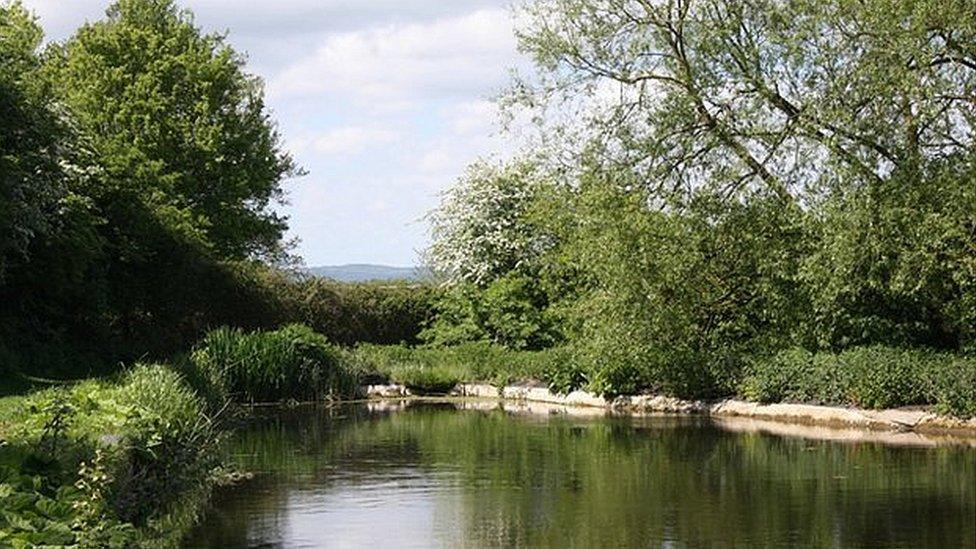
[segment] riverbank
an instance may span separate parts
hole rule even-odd
[[[174,547],[195,522],[221,472],[217,448],[223,432],[190,385],[172,367],[161,365],[138,365],[115,379],[90,380],[0,399],[0,509],[0,546],[24,547],[53,546],[104,547]]]
[[[641,415],[664,414],[692,415],[723,419],[742,419],[758,421],[753,427],[779,434],[838,440],[867,440],[893,443],[929,445],[924,441],[958,442],[976,446],[976,418],[964,419],[938,414],[921,407],[877,410],[792,403],[763,404],[735,399],[724,399],[715,401],[689,400],[659,395],[637,395],[608,398],[581,390],[559,395],[538,382],[522,382],[499,387],[485,383],[459,383],[448,393],[448,397],[485,399],[530,412],[587,415],[614,413]],[[370,399],[404,399],[421,395],[402,384],[365,385],[361,392]],[[815,427],[806,430],[797,427]]]

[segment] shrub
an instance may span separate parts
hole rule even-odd
[[[557,393],[566,394],[578,389],[586,385],[588,381],[586,372],[582,369],[574,362],[565,357],[561,357],[553,360],[549,360],[541,369],[541,376],[543,380],[547,382],[549,389]],[[555,351],[550,352],[552,355]]]
[[[436,365],[426,365],[413,363],[396,365],[387,372],[391,381],[402,384],[413,391],[422,394],[445,394],[451,391],[457,384],[463,380],[464,374],[463,368],[440,364]]]
[[[803,349],[788,349],[773,355],[752,359],[740,386],[740,392],[747,398],[763,402],[793,401],[881,408],[920,404],[934,404],[938,412],[967,417],[976,415],[976,360],[966,356],[921,349],[904,349],[881,346],[851,348],[839,353],[812,353]]]
[[[870,408],[885,408],[926,403],[925,379],[932,371],[931,362],[947,358],[937,353],[877,346],[852,348],[837,355],[838,367],[851,375],[850,400],[859,406]]]
[[[419,334],[434,315],[434,304],[441,291],[433,285],[398,282],[342,283],[320,278],[277,280],[273,290],[283,304],[291,321],[304,323],[338,345],[351,346],[360,343],[388,344],[417,343]]]
[[[325,337],[302,325],[290,325],[278,330],[246,333],[236,329],[223,328],[212,331],[197,345],[190,357],[191,379],[212,406],[218,398],[230,398],[253,402],[292,399],[314,400],[331,395],[353,395],[357,388],[357,379],[343,367],[338,350],[330,344]]]
[[[493,281],[484,288],[479,288],[471,284],[459,284],[446,291],[437,302],[437,315],[428,328],[419,334],[422,340],[437,345],[453,345],[474,341],[486,341],[514,349],[542,349],[550,347],[562,339],[554,314],[549,312],[549,299],[538,277],[512,272]]]
[[[128,374],[114,396],[117,401],[125,403],[128,411],[120,432],[118,446],[111,458],[114,462],[111,474],[113,480],[108,496],[117,516],[123,521],[143,527],[158,509],[167,508],[187,494],[204,489],[208,474],[216,465],[217,432],[214,426],[204,414],[203,405],[179,374],[164,365],[137,366]]]
[[[934,402],[939,413],[955,415],[959,417],[976,417],[976,358],[969,356],[955,356],[932,364],[932,370],[927,376],[926,382],[929,399]]]

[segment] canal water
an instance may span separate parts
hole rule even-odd
[[[663,547],[976,547],[976,448],[954,445],[923,448],[860,442],[834,442],[731,430],[705,419],[666,417],[644,418],[517,414],[484,405],[465,410],[452,403],[419,403],[397,407],[362,405],[258,413],[227,444],[228,459],[255,475],[252,479],[217,490],[204,520],[185,542],[186,547],[217,548],[252,547],[556,547],[560,548]]]

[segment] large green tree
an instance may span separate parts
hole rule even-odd
[[[285,220],[272,209],[282,197],[281,182],[298,171],[283,149],[264,104],[261,81],[245,71],[243,59],[218,35],[206,34],[194,25],[191,14],[164,0],[120,0],[110,6],[104,19],[86,24],[64,43],[51,45],[38,55],[42,32],[20,4],[5,4],[0,13],[0,127],[0,179],[0,270],[7,273],[0,285],[0,361],[26,371],[63,364],[77,375],[87,363],[165,354],[181,349],[208,326],[232,322],[248,326],[268,319],[262,288],[247,282],[251,259],[282,258]]]
[[[281,182],[297,172],[293,162],[280,146],[279,137],[265,107],[261,80],[245,72],[243,59],[220,35],[206,34],[194,25],[192,16],[170,0],[119,0],[109,7],[106,19],[85,25],[54,54],[50,66],[62,98],[72,112],[79,127],[89,135],[104,173],[92,192],[107,211],[112,211],[120,253],[129,258],[153,253],[140,234],[150,229],[144,220],[135,221],[126,218],[144,213],[152,217],[152,224],[200,245],[218,258],[231,260],[279,253],[286,221],[270,207],[282,198]]]
[[[976,110],[976,10],[965,0],[734,0],[539,0],[524,4],[520,42],[540,68],[536,81],[517,87],[512,100],[562,114],[583,104],[585,115],[571,118],[580,141],[597,150],[608,187],[636,193],[644,208],[674,216],[700,217],[702,199],[717,205],[699,223],[716,231],[733,222],[740,240],[765,239],[772,234],[793,235],[792,223],[804,224],[803,246],[786,246],[794,252],[795,281],[809,298],[798,299],[787,317],[801,320],[783,340],[835,348],[874,342],[959,348],[973,345],[972,306],[976,284],[971,259],[975,245],[972,164]],[[771,196],[793,214],[780,218],[789,225],[774,226],[736,221],[738,210],[766,202]],[[636,284],[658,281],[669,255],[663,254],[646,269],[620,270]],[[615,261],[610,254],[596,254],[585,266]],[[720,266],[725,253],[714,253],[701,268]],[[761,261],[752,276],[769,276]],[[643,238],[639,232],[628,235],[635,245]],[[693,277],[674,279],[673,286]]]
[[[976,82],[976,12],[968,0],[548,0],[537,0],[523,6],[521,45],[536,61],[542,77],[526,95],[552,108],[553,101],[566,104],[597,90],[602,109],[588,112],[593,136],[614,144],[620,156],[642,167],[656,192],[684,194],[701,186],[714,186],[729,194],[763,186],[787,201],[808,201],[811,190],[825,184],[858,185],[883,182],[894,171],[910,169],[924,159],[942,158],[972,148]]]

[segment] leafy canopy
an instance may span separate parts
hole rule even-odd
[[[286,220],[269,208],[282,198],[281,181],[299,173],[291,158],[280,148],[279,137],[265,107],[261,81],[244,70],[244,59],[218,35],[201,33],[189,12],[180,10],[172,0],[119,0],[108,9],[106,19],[85,25],[55,53],[51,66],[59,92],[96,149],[104,176],[93,191],[104,203],[136,201],[148,210],[162,226],[210,249],[217,257],[233,259],[279,252]]]

